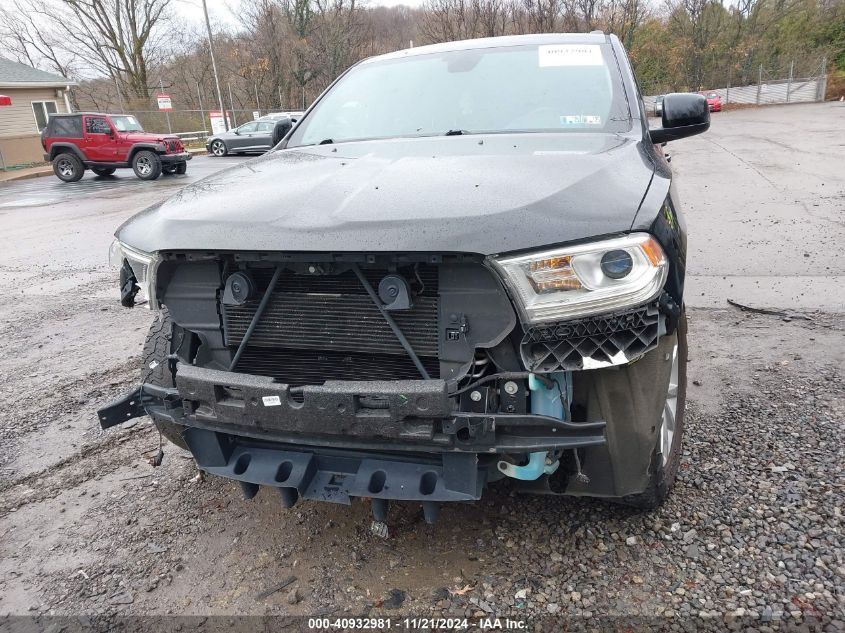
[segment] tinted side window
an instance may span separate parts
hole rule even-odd
[[[271,122],[259,122],[257,128],[257,132],[271,132],[275,124],[274,122]]]
[[[50,122],[50,135],[55,137],[78,138],[82,138],[82,130],[81,117],[76,116],[74,117],[51,117]]]
[[[104,117],[86,117],[86,132],[93,134],[107,134],[110,130],[110,126]]]

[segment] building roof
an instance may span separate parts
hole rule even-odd
[[[65,77],[40,70],[24,64],[0,57],[0,87],[62,87],[77,83]]]

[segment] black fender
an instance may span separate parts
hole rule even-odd
[[[126,159],[128,164],[131,165],[135,155],[142,150],[149,150],[159,155],[163,154],[160,148],[161,144],[145,142],[132,144]]]
[[[51,162],[59,153],[72,153],[84,163],[88,162],[84,154],[75,144],[67,142],[56,142],[51,145],[49,155]]]

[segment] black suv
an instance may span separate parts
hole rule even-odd
[[[683,295],[686,249],[684,226],[661,143],[707,130],[710,116],[703,96],[690,94],[665,95],[661,129],[651,129],[626,53],[615,36],[593,34],[502,37],[415,48],[365,60],[348,70],[306,113],[275,151],[185,189],[171,199],[146,210],[119,227],[111,258],[121,271],[122,303],[132,305],[139,289],[158,313],[147,340],[140,387],[98,413],[104,429],[148,413],[168,439],[190,450],[201,470],[238,480],[248,498],[262,485],[277,489],[286,507],[301,497],[346,504],[354,497],[371,497],[376,519],[384,520],[389,499],[421,502],[427,520],[434,521],[440,502],[478,500],[487,484],[508,477],[525,491],[606,497],[640,507],[655,507],[667,496],[677,472],[684,421],[687,348]]]

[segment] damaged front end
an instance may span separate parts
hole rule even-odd
[[[148,256],[121,245],[114,248],[126,305],[140,288],[154,309],[163,306],[173,329],[164,363],[170,380],[161,384],[145,381],[129,395],[98,412],[103,429],[147,413],[158,423],[177,428],[201,470],[238,480],[249,498],[263,485],[277,488],[286,507],[303,498],[350,504],[351,497],[371,497],[376,518],[383,521],[388,499],[422,502],[426,519],[433,522],[440,502],[477,500],[488,483],[507,476],[530,491],[618,497],[642,491],[665,395],[653,387],[668,382],[679,304],[665,289],[668,261],[656,240],[647,234],[632,234],[597,243],[504,258],[448,253],[332,253],[166,252]]]

